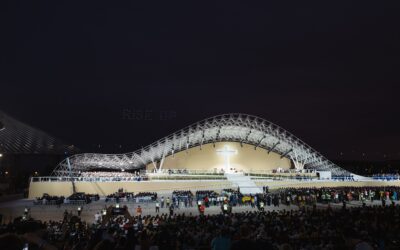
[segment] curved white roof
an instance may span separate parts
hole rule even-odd
[[[167,136],[145,147],[134,152],[121,154],[105,154],[87,153],[74,155],[62,161],[53,172],[53,175],[61,176],[65,176],[70,174],[74,175],[81,171],[100,168],[119,169],[136,169],[153,162],[157,162],[169,155],[194,147],[209,143],[225,141],[243,143],[253,145],[279,154],[292,160],[295,166],[301,168],[313,169],[323,171],[332,171],[333,174],[344,174],[349,172],[339,167],[327,159],[315,150],[292,134],[277,125],[266,120],[255,116],[243,114],[223,114],[200,121]]]

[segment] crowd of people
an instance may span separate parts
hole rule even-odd
[[[133,177],[138,176],[141,174],[138,172],[133,172],[133,173],[125,171],[116,172],[114,171],[84,171],[86,172],[81,172],[80,175],[82,177]]]
[[[344,174],[346,175],[332,175],[331,179],[333,180],[340,181],[354,181],[354,176],[349,174]]]
[[[189,170],[185,168],[183,169],[160,169],[162,170],[154,169],[146,173],[159,173],[172,175],[175,174],[181,174],[185,175],[190,174],[223,174],[223,172],[212,171],[202,170]]]
[[[87,194],[80,192],[78,192],[73,194],[66,199],[65,199],[64,203],[83,203],[88,204],[92,202],[93,201],[98,201],[100,198],[98,194]]]
[[[132,197],[151,197],[156,206],[169,207],[169,213],[142,216],[142,208],[138,205],[135,215],[131,216],[126,208],[115,207],[111,209],[95,212],[95,223],[91,224],[81,220],[79,211],[77,216],[65,210],[62,221],[39,222],[28,217],[16,218],[14,222],[0,226],[0,249],[20,249],[25,243],[48,250],[61,249],[147,249],[214,249],[400,249],[400,243],[397,239],[400,229],[400,207],[396,204],[399,199],[400,186],[378,186],[348,187],[302,188],[285,188],[270,191],[263,187],[264,193],[255,195],[244,195],[234,189],[225,189],[218,193],[212,190],[198,190],[194,195],[190,190],[174,191],[171,197],[157,197],[157,193],[147,192],[138,193]],[[193,205],[199,208],[199,214],[175,214],[178,207],[193,207]],[[204,215],[204,209],[210,206],[221,206],[222,213],[217,215]],[[247,206],[259,208],[248,212],[232,213],[232,206]],[[344,203],[334,209],[329,204],[323,209],[317,209],[317,203]],[[264,206],[279,206],[284,205],[279,211],[264,210]],[[361,201],[363,205],[358,207],[345,206],[354,201]],[[41,197],[49,200],[58,198],[45,195]],[[382,202],[379,206],[372,202],[377,200]],[[121,189],[116,193],[125,194]],[[293,205],[298,207],[293,211]]]
[[[334,202],[338,203],[343,202],[360,201],[364,203],[366,202],[381,201],[383,205],[390,202],[399,200],[400,187],[394,186],[382,186],[352,187],[321,188],[290,188],[280,189],[273,194],[267,194],[268,197],[270,195],[277,196],[281,203],[301,205],[305,204],[309,205],[317,203],[323,203]]]
[[[113,201],[118,203],[122,201],[127,202],[134,200],[134,193],[132,192],[125,192],[121,189],[117,192],[113,193],[106,196],[105,201],[106,202]]]
[[[140,192],[136,194],[135,193],[135,198],[146,198],[151,200],[154,201],[156,200],[158,196],[157,192]]]
[[[189,174],[188,170],[186,169],[168,169],[168,174]]]
[[[121,202],[128,202],[132,201],[137,203],[147,201],[155,201],[157,198],[157,193],[155,192],[141,192],[134,194],[136,193],[130,192],[124,192],[122,188],[118,190],[119,191],[109,195],[107,195],[105,201],[108,202],[110,201],[118,203]]]
[[[199,206],[204,204],[205,208],[212,206],[223,206],[223,204],[228,203],[230,207],[241,206],[249,206],[263,210],[265,206],[271,206],[278,207],[282,204],[288,206],[292,205],[303,206],[307,205],[310,206],[320,203],[324,204],[331,203],[344,203],[344,207],[348,203],[354,201],[360,201],[364,203],[376,201],[381,201],[383,206],[399,200],[399,196],[400,188],[393,186],[382,187],[378,186],[362,187],[352,187],[321,188],[288,188],[280,189],[269,192],[267,187],[264,189],[265,193],[253,195],[244,195],[237,190],[229,189],[225,189],[220,193],[210,190],[197,190],[195,198],[190,191],[174,191],[172,197],[172,201],[168,196],[165,200],[164,197],[156,201],[161,202],[161,208],[173,206],[172,208],[193,207],[193,200]]]
[[[189,190],[174,190],[172,194],[172,204],[175,208],[186,207],[193,207],[193,202],[194,198],[193,193]]]
[[[79,218],[65,211],[63,221],[54,221],[44,222],[18,219],[13,222],[0,227],[0,249],[22,249],[24,243],[28,242],[32,246],[39,246],[43,249],[171,249],[292,249],[396,249],[400,248],[400,243],[397,239],[400,232],[400,207],[393,205],[389,206],[368,206],[353,208],[333,209],[329,207],[325,209],[318,209],[314,206],[304,207],[298,210],[289,210],[258,212],[248,212],[212,215],[173,215],[164,214],[153,216],[131,216],[127,213],[111,216],[106,220],[99,220],[92,224],[88,224]]]
[[[202,199],[206,197],[210,198],[217,197],[218,195],[218,193],[213,190],[197,190],[195,194],[197,199],[197,200]]]
[[[53,196],[46,193],[45,193],[41,196],[43,197],[38,197],[34,200],[34,204],[37,205],[59,205],[64,203],[65,197],[63,196]]]
[[[372,175],[372,177],[374,180],[391,181],[400,180],[400,175],[397,173],[389,174],[390,173],[386,174],[376,174]]]
[[[162,196],[161,198],[157,200],[156,207],[157,203],[161,208],[167,207],[165,208],[176,209],[185,208],[197,206],[204,205],[204,208],[212,206],[219,206],[226,200],[233,204],[233,203],[237,204],[239,199],[243,196],[240,192],[230,189],[225,189],[220,193],[210,190],[196,190],[195,195],[189,190],[183,191],[179,190],[173,191],[171,198]]]
[[[98,201],[100,198],[98,194],[91,194],[79,193],[79,192],[73,194],[66,198],[63,196],[52,196],[46,193],[43,194],[42,197],[38,197],[32,202],[36,205],[57,205],[73,203],[83,203],[87,204],[92,202],[93,201]]]
[[[112,181],[143,181],[148,180],[148,176],[144,174],[142,174],[138,171],[133,172],[123,171],[118,172],[114,171],[86,171],[84,172],[80,172],[80,174],[78,178],[98,178],[103,180]]]

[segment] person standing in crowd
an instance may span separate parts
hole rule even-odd
[[[69,216],[69,214],[67,210],[67,208],[64,212],[63,217],[63,221],[67,221]]]
[[[200,215],[204,215],[205,211],[205,205],[201,204],[199,207],[199,209]]]
[[[262,200],[260,200],[259,205],[259,211],[264,212],[264,201]]]
[[[209,207],[209,199],[207,195],[204,199],[205,205],[207,207]]]
[[[221,207],[223,215],[224,214],[228,214],[229,212],[229,205],[226,199],[222,204]]]
[[[160,204],[157,200],[155,205],[156,213],[159,213],[160,209]]]
[[[170,199],[171,198],[167,197],[166,202],[166,207],[170,207]]]
[[[95,215],[95,221],[96,223],[100,223],[101,219],[101,215],[100,212],[97,212]]]
[[[271,206],[271,196],[269,195],[267,195],[267,206]]]
[[[273,203],[275,207],[279,207],[279,199],[278,195],[275,195],[273,199]]]
[[[28,207],[25,207],[24,210],[24,215],[27,216],[28,216],[28,214],[30,210]]]
[[[169,212],[170,216],[173,216],[174,212],[174,207],[172,203],[169,207]]]
[[[161,200],[161,208],[164,208],[164,198],[162,195]]]
[[[137,217],[138,215],[140,217],[142,214],[142,209],[140,205],[139,205],[136,210]]]
[[[334,202],[337,203],[339,202],[339,196],[338,192],[334,192],[333,196],[334,198]]]
[[[189,197],[189,206],[192,207],[193,207],[193,199],[190,195]]]
[[[176,200],[177,200],[175,196],[172,196],[172,200],[171,198],[172,202],[173,203],[171,204],[176,205]],[[175,206],[175,208],[178,208],[178,206]]]

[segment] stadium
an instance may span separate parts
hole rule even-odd
[[[67,144],[43,132],[0,113],[3,128],[0,132],[0,151],[5,153],[7,159],[16,159],[39,153],[51,156],[63,156],[42,177],[37,172],[29,177],[29,188],[26,197],[9,195],[3,196],[0,205],[0,249],[20,249],[24,246],[52,249],[135,249],[139,246],[145,249],[147,244],[159,249],[211,249],[284,249],[298,249],[299,244],[305,249],[354,249],[347,247],[367,242],[376,247],[382,237],[389,249],[399,249],[399,243],[390,236],[377,234],[367,221],[381,219],[383,213],[387,216],[384,222],[387,227],[400,225],[392,219],[400,215],[400,175],[391,173],[381,175],[365,176],[358,175],[329,160],[316,150],[286,130],[262,118],[244,114],[227,114],[211,117],[186,127],[134,152],[117,154],[81,153],[77,147]],[[310,232],[317,232],[321,224],[330,235],[315,236]],[[228,247],[215,247],[216,241],[222,239],[228,242]],[[357,244],[343,238],[365,240]],[[282,226],[286,231],[276,231],[276,225]],[[37,159],[48,163],[50,158],[45,157]],[[3,180],[12,180],[5,171]],[[17,176],[20,170],[9,169]],[[30,167],[32,163],[30,156],[27,161]],[[368,217],[358,216],[367,213]],[[10,243],[17,247],[10,248]]]
[[[0,250],[251,250],[347,250],[400,249],[400,132],[398,68],[400,60],[399,6],[378,3],[326,2],[238,1],[203,3],[188,0],[183,3],[144,1],[80,1],[78,6],[74,1],[21,1],[16,4],[8,4],[2,14],[3,23],[0,84]]]
[[[240,189],[242,193],[249,194],[262,193],[263,187],[273,188],[316,186],[344,186],[393,185],[393,182],[376,181],[369,177],[365,177],[353,174],[330,161],[317,151],[294,135],[275,124],[259,117],[243,114],[225,114],[203,120],[186,127],[134,152],[119,154],[100,154],[90,153],[76,154],[66,158],[56,166],[51,176],[32,177],[30,181],[29,198],[39,197],[43,194],[68,196],[77,192],[96,194],[105,196],[121,189],[127,192],[171,192],[175,190],[198,190],[211,189],[215,190],[232,189]]]

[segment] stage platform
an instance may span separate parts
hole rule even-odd
[[[189,190],[193,191],[200,190],[221,190],[225,188],[237,188],[237,185],[227,180],[151,180],[149,181],[110,181],[106,182],[86,181],[78,181],[74,182],[76,192],[83,192],[89,194],[98,194],[104,196],[114,193],[121,188],[128,192],[148,192],[167,193],[176,190]],[[376,180],[354,181],[309,180],[254,180],[255,184],[259,187],[267,186],[271,189],[291,187],[328,187],[351,186],[400,186],[400,181],[382,181]],[[69,181],[52,181],[43,181],[31,182],[29,188],[29,199],[33,199],[37,197],[41,197],[46,192],[50,195],[63,196],[67,197],[73,193],[73,184]]]
[[[222,180],[154,180],[152,181],[133,181],[129,182],[121,181],[97,182],[80,181],[74,183],[76,192],[83,192],[89,194],[98,194],[101,196],[105,196],[117,192],[117,190],[121,188],[127,192],[169,192],[175,190],[190,190],[194,191],[199,190],[208,190],[228,188],[232,187],[232,183]],[[50,195],[63,196],[67,197],[73,193],[73,186],[72,182],[61,181],[63,182],[50,181],[52,182],[31,182],[29,189],[29,199],[40,197],[46,192]]]

